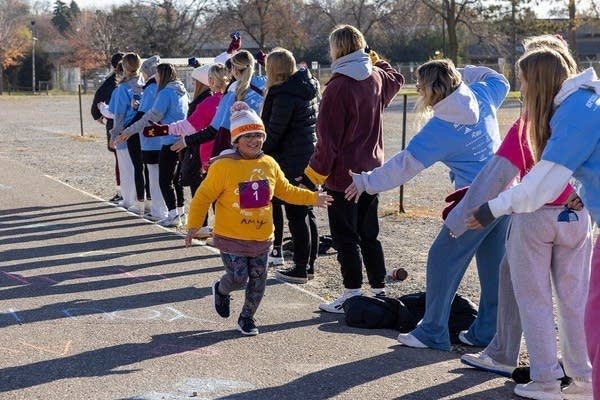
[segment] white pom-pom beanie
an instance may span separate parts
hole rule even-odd
[[[265,127],[261,119],[254,110],[251,109],[244,101],[236,101],[231,108],[230,126],[231,140],[231,144],[234,144],[241,135],[253,132],[260,132],[266,135]]]
[[[192,72],[191,77],[196,80],[207,86],[209,86],[208,78],[209,70],[211,66],[212,65],[208,64],[195,68]]]

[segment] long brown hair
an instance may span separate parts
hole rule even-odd
[[[161,90],[169,83],[173,81],[177,80],[177,76],[175,68],[173,64],[166,63],[162,63],[157,66],[156,74],[158,78],[158,83],[157,92]]]
[[[527,139],[534,161],[538,162],[551,133],[549,123],[553,113],[553,101],[562,84],[571,74],[572,70],[561,54],[554,50],[547,48],[542,48],[523,55],[517,63],[527,87],[527,92],[524,99],[525,111],[527,119]]]
[[[329,36],[330,52],[332,59],[332,61],[366,47],[366,42],[362,33],[355,27],[351,25],[337,25]]]

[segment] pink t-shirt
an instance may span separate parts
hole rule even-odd
[[[519,138],[519,125],[521,120],[519,118],[513,125],[508,132],[496,154],[509,160],[513,165],[519,169],[521,179],[527,174],[534,164],[533,156],[528,146],[526,135],[526,121],[523,123],[522,134]],[[552,202],[547,205],[563,205],[566,201],[568,197],[573,190],[572,186],[568,184],[560,195]]]

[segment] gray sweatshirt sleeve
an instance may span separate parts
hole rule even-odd
[[[148,121],[158,122],[164,117],[163,113],[153,108],[142,116],[141,118],[126,129],[129,133],[133,134],[141,132],[145,126],[150,125]]]
[[[470,210],[477,207],[491,199],[495,198],[499,194],[511,186],[513,182],[518,175],[519,171],[517,167],[504,157],[495,155],[484,167],[474,179],[464,197],[448,215],[444,223],[453,234],[457,237],[462,235],[468,228],[464,225]]]
[[[353,174],[353,181],[357,188],[359,193],[366,192],[370,194],[375,194],[381,192],[386,191],[404,184],[415,176],[426,167],[421,162],[412,156],[410,152],[406,150],[402,150],[381,166],[371,171],[358,174]]]

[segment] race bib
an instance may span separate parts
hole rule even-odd
[[[268,182],[267,180],[260,180],[256,181],[242,182],[239,185],[240,206],[242,209],[253,208],[260,208],[268,205],[270,200],[270,194]]]

